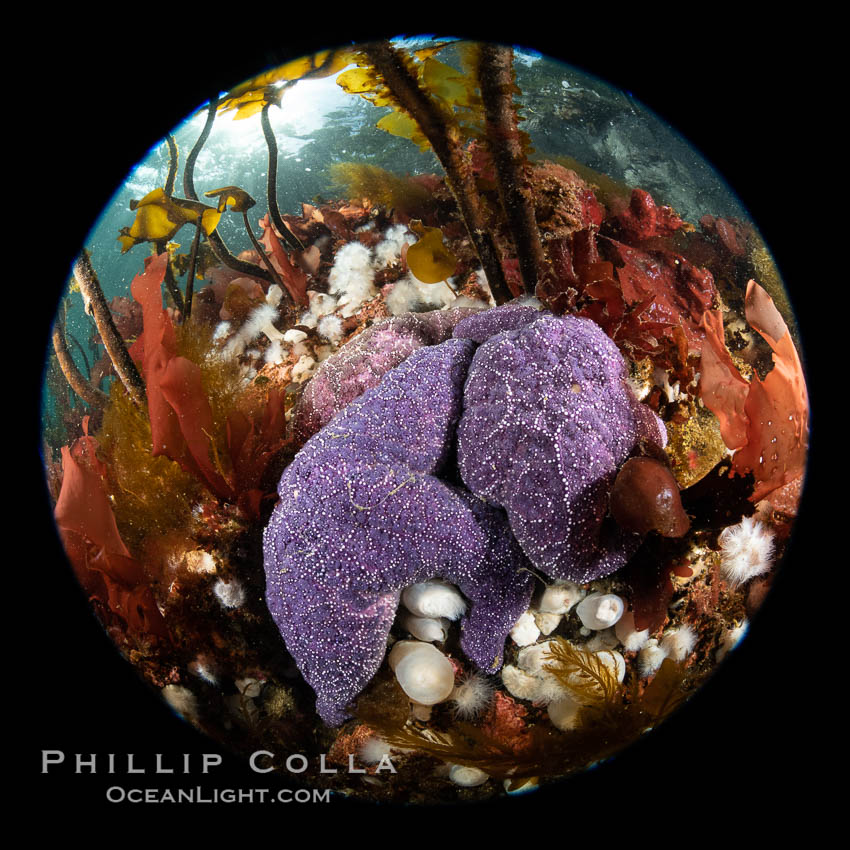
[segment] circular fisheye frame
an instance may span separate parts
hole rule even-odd
[[[690,144],[635,99],[584,72],[537,53],[493,43],[425,38],[372,42],[320,52],[262,72],[206,104],[150,151],[113,195],[80,250],[54,320],[42,394],[44,466],[56,526],[76,577],[117,649],[176,713],[258,772],[294,776],[315,790],[386,802],[471,802],[532,791],[609,759],[659,725],[704,684],[741,639],[769,591],[797,515],[807,459],[809,406],[794,315],[770,250],[735,194]]]

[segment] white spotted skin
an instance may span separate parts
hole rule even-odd
[[[308,442],[283,474],[278,490],[280,498],[264,535],[267,605],[301,673],[317,694],[317,711],[329,726],[338,725],[348,716],[347,706],[377,671],[384,657],[387,635],[395,617],[402,588],[439,576],[457,586],[470,604],[461,629],[462,650],[480,668],[492,673],[500,668],[507,633],[530,601],[533,581],[503,514],[465,491],[438,479],[460,412],[462,388],[474,344],[465,340],[451,340],[419,350],[343,411]]]
[[[667,442],[662,422],[647,408],[639,403],[629,385],[625,362],[613,341],[591,320],[532,313],[530,323],[497,333],[476,350],[464,391],[464,414],[458,429],[458,459],[462,480],[474,494],[506,509],[514,535],[533,564],[549,576],[583,583],[607,575],[624,566],[641,541],[606,519],[610,489],[619,468],[642,438],[662,446]]]

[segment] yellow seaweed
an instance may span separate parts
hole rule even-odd
[[[236,186],[227,186],[222,188],[209,191],[204,193],[205,197],[213,198],[218,197],[218,203],[217,210],[219,213],[226,211],[228,203],[233,211],[240,212],[245,212],[255,206],[256,202],[248,192]]]
[[[326,77],[338,72],[354,61],[353,51],[346,49],[339,50],[327,50],[291,61],[250,79],[231,90],[218,104],[218,114],[233,112],[233,120],[242,120],[261,111],[267,102],[278,102],[284,87],[301,79],[318,78]]]
[[[216,229],[221,216],[220,212],[199,202],[173,198],[166,193],[164,188],[158,187],[150,192],[140,200],[132,200],[129,208],[137,213],[132,226],[120,229],[118,238],[124,253],[137,244],[145,242],[171,241],[184,224],[197,222],[199,218],[204,232],[208,235]]]
[[[565,690],[572,694],[582,706],[604,706],[610,709],[618,705],[621,694],[621,690],[616,677],[598,654],[578,649],[562,637],[556,636],[545,655],[551,661],[545,667],[558,681]]]
[[[429,149],[430,143],[421,131],[417,122],[404,112],[390,112],[376,123],[377,128],[396,136],[407,139],[415,143],[424,152]]]
[[[111,503],[122,538],[132,551],[138,550],[144,539],[153,536],[162,536],[184,525],[189,519],[192,506],[201,496],[201,486],[195,477],[186,472],[174,461],[163,455],[151,456],[151,429],[146,408],[141,408],[133,402],[119,381],[114,381],[110,390],[110,402],[106,407],[97,437],[100,447],[108,461]]]
[[[449,65],[429,57],[423,61],[420,72],[420,80],[430,94],[439,98],[452,107],[456,106],[469,107],[474,101],[474,90],[469,77],[465,77],[463,73]]]
[[[409,53],[403,50],[397,51],[399,57],[427,95],[438,103],[444,120],[454,125],[455,132],[463,139],[483,138],[483,119],[475,75],[466,68],[459,70],[434,58],[434,54],[448,45],[443,44],[434,49],[416,51]],[[350,94],[357,94],[377,106],[390,107],[393,111],[379,120],[376,125],[379,129],[414,142],[422,150],[429,150],[430,143],[416,121],[397,101],[379,73],[372,67],[366,54],[351,54],[358,67],[345,70],[337,79],[337,84]],[[465,64],[474,53],[471,48],[461,44],[458,49]]]
[[[335,190],[339,190],[349,200],[367,199],[373,204],[381,205],[388,208],[410,211],[420,208],[429,202],[431,194],[424,186],[407,178],[398,176],[377,166],[365,163],[345,162],[331,165],[329,171]]]
[[[407,253],[407,263],[410,270],[416,279],[423,283],[431,284],[443,282],[453,274],[458,262],[456,258],[443,243],[442,231],[438,228],[424,226],[420,221],[412,221],[408,227],[420,238],[417,242],[409,247]]]
[[[380,81],[375,71],[370,67],[356,67],[342,72],[337,79],[337,84],[346,92],[352,94],[359,94],[363,95],[373,93],[380,86]]]

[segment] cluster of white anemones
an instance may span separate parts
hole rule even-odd
[[[510,635],[519,648],[515,664],[504,664],[500,675],[505,689],[515,698],[545,705],[552,724],[565,731],[575,727],[582,699],[549,672],[553,639],[539,640],[541,634],[550,635],[573,609],[588,640],[580,651],[592,653],[618,683],[624,680],[627,662],[616,648],[621,644],[625,651],[646,651],[638,660],[640,675],[651,675],[666,656],[682,661],[694,648],[697,636],[688,625],[670,629],[657,641],[648,641],[648,632],[635,630],[634,618],[621,597],[608,593],[588,593],[572,581],[554,581],[520,618]],[[405,588],[398,620],[415,639],[396,642],[389,653],[389,663],[412,706],[413,716],[421,720],[429,719],[433,704],[452,701],[456,715],[462,718],[475,717],[491,703],[494,687],[487,678],[476,672],[457,684],[455,666],[435,644],[445,641],[452,621],[462,617],[467,603],[454,585],[435,579]],[[466,788],[488,781],[486,772],[454,764],[448,771],[449,780]]]
[[[377,271],[399,262],[404,246],[414,244],[418,238],[403,225],[393,225],[384,234],[384,238],[373,250],[356,241],[343,246],[337,253],[328,280],[329,293],[337,299],[337,309],[343,317],[354,315],[364,303],[378,294],[374,284],[374,278]],[[456,298],[451,288],[446,284],[423,284],[409,273],[394,284],[386,299],[386,306],[391,315],[399,315],[411,311],[442,309],[453,304]]]
[[[474,718],[485,709],[492,699],[493,687],[485,676],[476,673],[466,676],[460,683],[455,683],[455,668],[449,660],[433,643],[446,641],[451,621],[459,619],[466,612],[466,601],[454,585],[436,579],[408,586],[402,593],[398,620],[415,639],[399,641],[393,646],[388,659],[399,683],[412,702],[414,716],[420,719],[428,719],[432,705],[451,700],[457,717]]]
[[[698,637],[691,627],[683,624],[669,629],[659,638],[649,638],[649,631],[635,628],[634,614],[626,608],[624,600],[616,594],[595,592],[587,594],[575,583],[559,580],[548,587],[532,607],[522,615],[511,633],[512,640],[520,647],[515,664],[504,665],[501,676],[504,686],[513,697],[546,706],[549,718],[556,727],[565,730],[574,728],[582,700],[549,671],[553,639],[538,640],[541,634],[549,635],[573,608],[581,624],[580,633],[588,639],[577,651],[594,654],[618,682],[623,682],[627,663],[619,650],[637,653],[636,662],[639,675],[646,678],[657,671],[665,658],[683,662],[693,651]]]
[[[271,285],[263,302],[254,308],[239,326],[224,320],[215,327],[213,341],[218,343],[217,356],[227,359],[245,356],[251,359],[244,367],[245,379],[252,380],[263,364],[280,365],[291,357],[295,358],[290,379],[295,383],[303,383],[313,376],[321,363],[339,347],[345,335],[344,320],[356,315],[366,303],[379,296],[379,292],[374,283],[376,272],[400,261],[403,246],[417,242],[417,238],[403,225],[395,225],[386,231],[381,241],[373,250],[356,240],[344,245],[337,251],[328,278],[328,292],[307,291],[308,307],[297,320],[299,325],[316,331],[320,340],[311,340],[305,331],[294,328],[281,332],[275,325],[279,318],[283,291],[278,285]],[[409,274],[394,283],[385,299],[386,308],[393,317],[412,311],[437,310],[463,306],[488,306],[481,302],[457,296],[448,285],[423,284]],[[269,341],[262,349],[256,343],[262,335]],[[486,278],[480,276],[480,285],[486,289]]]
[[[306,332],[294,329],[282,332],[275,325],[280,316],[280,305],[283,295],[281,288],[273,283],[269,288],[264,301],[255,307],[238,327],[234,327],[232,322],[222,321],[216,326],[212,341],[219,343],[216,356],[227,360],[243,356],[250,358],[244,367],[244,376],[248,381],[256,377],[256,370],[263,364],[281,364],[293,354],[297,359],[292,370],[292,381],[300,383],[312,376],[321,361],[331,354],[335,344],[342,340],[341,321],[335,317],[326,317],[329,323],[323,329],[323,334],[331,343],[323,345],[308,344]],[[263,351],[254,346],[261,335],[269,340]]]
[[[335,345],[342,339],[342,320],[356,314],[365,304],[378,296],[375,280],[376,273],[400,262],[404,246],[414,244],[418,238],[404,225],[393,225],[383,235],[383,239],[372,249],[356,240],[344,245],[336,252],[328,278],[328,293],[308,291],[309,307],[300,317],[299,324],[316,329],[320,335]],[[458,306],[468,306],[468,299],[459,299],[448,284],[424,284],[409,273],[394,283],[385,300],[386,307],[390,315],[396,316],[412,311],[437,310]],[[486,279],[481,276],[480,283],[486,287]]]
[[[213,341],[226,340],[220,352],[221,357],[228,359],[242,355],[250,344],[263,334],[273,343],[280,340],[284,334],[275,327],[274,323],[279,317],[279,306],[283,296],[283,290],[274,283],[269,288],[264,301],[253,309],[242,324],[235,329],[230,321],[222,321],[215,327]]]

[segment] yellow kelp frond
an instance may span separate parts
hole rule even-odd
[[[336,82],[343,90],[350,94],[357,94],[377,106],[390,106],[395,109],[400,109],[378,73],[370,64],[358,64],[358,67],[352,68],[339,75]],[[368,60],[361,58],[358,63],[366,63]]]
[[[329,76],[341,70],[354,61],[354,51],[347,49],[321,51],[316,54],[291,61],[254,77],[231,90],[220,102],[218,108],[219,114],[234,112],[233,120],[241,120],[259,112],[267,102],[278,103],[283,90],[289,85],[301,79],[315,79]]]
[[[419,61],[423,61],[436,55],[444,49],[453,45],[457,46],[460,42],[450,41],[441,43],[413,51],[413,56]]]
[[[171,201],[162,187],[153,190],[140,200],[131,200],[129,209],[136,212],[135,220],[129,228],[122,228],[119,239],[122,243],[122,253],[139,242],[149,241],[170,240],[185,222],[185,218],[180,210]]]
[[[244,190],[235,186],[229,186],[218,189],[209,191],[204,193],[205,197],[213,198],[218,197],[218,204],[217,208],[218,212],[222,212],[226,210],[229,203],[231,210],[238,212],[244,212],[256,205],[256,201]]]
[[[408,248],[406,259],[409,269],[416,279],[424,283],[432,284],[441,282],[452,276],[457,265],[458,260],[443,243],[442,231],[438,228],[425,226],[419,221],[411,221],[409,227],[420,239]]]
[[[376,123],[376,127],[393,135],[413,141],[423,152],[430,148],[430,144],[420,129],[416,121],[403,112],[397,111],[387,114]]]
[[[401,177],[377,166],[364,163],[347,162],[332,164],[329,169],[334,190],[350,201],[368,199],[372,204],[407,212],[420,209],[430,201],[432,195],[424,186],[407,178]]]
[[[461,132],[464,142],[485,138],[483,103],[481,99],[476,71],[480,44],[462,43],[456,46],[459,52],[461,69],[459,70],[433,59],[428,59],[423,63],[422,82],[431,93],[443,101],[444,105],[452,111],[458,128]]]
[[[428,58],[420,65],[419,76],[420,82],[432,96],[440,98],[445,104],[451,107],[468,107],[481,100],[476,98],[474,78],[453,67],[433,58]]]
[[[341,70],[354,61],[354,51],[347,48],[335,50],[327,50],[291,61],[258,75],[235,87],[228,93],[227,98],[238,97],[252,91],[283,82],[294,82],[300,79],[327,77]]]
[[[218,108],[219,114],[234,112],[232,120],[242,120],[260,113],[267,102],[279,104],[283,89],[275,86],[270,86],[250,91],[236,98],[229,98],[221,102]]]
[[[357,94],[376,106],[383,107],[390,107],[393,111],[379,120],[375,126],[391,134],[411,140],[422,150],[428,150],[430,145],[417,123],[398,102],[378,71],[374,68],[365,52],[359,52],[354,57],[357,66],[342,73],[337,79],[337,84],[350,94]],[[413,77],[419,78],[424,62],[418,62],[402,48],[396,51],[400,60]]]
[[[184,224],[196,222],[200,216],[202,227],[208,236],[217,226],[221,214],[215,209],[195,201],[173,198],[167,195],[162,187],[153,190],[140,200],[131,200],[129,208],[137,214],[132,226],[120,229],[118,239],[122,245],[123,254],[136,244],[148,242],[170,241]]]
[[[461,69],[466,76],[474,79],[477,74],[477,70],[479,66],[482,46],[480,42],[463,41],[457,43],[455,47],[459,57]]]
[[[434,58],[435,54],[448,44],[408,54],[402,48],[398,50],[403,62],[425,91],[449,108],[477,106],[480,102],[476,92],[475,78],[465,70],[459,70]],[[363,53],[354,55],[357,66],[346,71],[338,77],[337,82],[347,93],[358,94],[377,106],[388,106],[399,109],[380,75],[371,65]]]
[[[125,253],[131,249],[137,242],[137,240],[131,236],[129,232],[130,228],[124,227],[119,230],[119,235],[117,239],[121,244],[121,254]]]
[[[475,76],[466,69],[458,69],[434,58],[435,54],[449,45],[449,43],[409,53],[398,47],[397,52],[407,69],[417,81],[422,90],[437,102],[447,121],[451,121],[459,128],[465,140],[481,137],[483,125],[480,97]],[[389,133],[413,141],[422,150],[429,150],[430,144],[413,118],[398,104],[379,73],[373,68],[365,54],[355,56],[358,67],[343,72],[336,81],[346,92],[359,95],[376,106],[388,106],[394,111],[380,119],[375,126]]]
[[[140,207],[159,204],[168,198],[163,187],[157,187],[151,191],[140,200],[131,199],[129,203],[129,208],[134,211]]]
[[[328,77],[340,71],[354,61],[354,51],[348,47],[334,50],[327,50],[286,63],[278,70],[283,76],[278,78],[293,82],[302,79],[312,79]]]
[[[221,217],[221,212],[215,208],[203,204],[197,201],[177,198],[171,198],[172,202],[182,210],[187,223],[196,223],[200,217],[201,226],[205,234],[208,235],[215,230]]]

